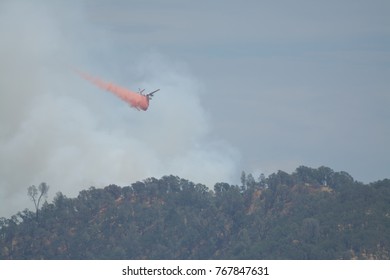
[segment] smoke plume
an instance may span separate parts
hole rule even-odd
[[[97,32],[84,13],[84,5],[70,7],[62,1],[35,1],[31,4],[15,1],[3,1],[0,5],[0,74],[0,216],[8,216],[32,206],[27,196],[27,187],[45,182],[50,185],[49,197],[60,191],[69,196],[75,196],[81,190],[93,185],[99,187],[109,184],[127,185],[146,178],[174,174],[212,187],[216,181],[230,181],[235,174],[235,163],[237,159],[237,152],[222,140],[210,139],[211,124],[201,102],[207,97],[201,86],[184,65],[166,58],[156,52],[132,53],[117,53],[114,44]],[[162,89],[155,96],[146,112],[133,110],[120,100],[85,82],[71,70],[74,65],[129,88]]]

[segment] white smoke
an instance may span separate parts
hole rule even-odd
[[[72,11],[58,2],[43,1],[30,4],[14,1],[3,1],[0,5],[0,71],[0,216],[8,216],[32,206],[27,197],[27,187],[33,184],[37,185],[43,181],[49,183],[51,196],[60,191],[69,196],[75,196],[81,190],[93,185],[100,187],[112,183],[124,186],[151,176],[157,177],[172,174],[211,186],[218,181],[230,181],[236,172],[237,152],[226,143],[217,139],[210,139],[209,133],[212,129],[207,114],[202,106],[202,101],[207,103],[207,95],[203,92],[200,84],[183,66],[155,53],[138,56],[128,53],[126,57],[118,57],[113,46],[108,43],[97,44],[92,25],[83,18],[82,5],[72,16],[60,14]],[[97,88],[74,74],[70,68],[75,65],[95,75],[129,87],[144,87],[148,90],[161,89],[155,96],[147,112],[137,112],[112,95]],[[89,46],[95,52],[102,51],[102,62],[90,59],[97,57],[89,54]],[[84,44],[80,41],[90,30],[92,44]],[[104,64],[110,57],[112,53],[112,64]]]

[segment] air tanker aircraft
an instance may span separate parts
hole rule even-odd
[[[149,106],[149,100],[151,100],[154,94],[161,89],[155,90],[147,94],[143,93],[145,89],[141,89],[137,92],[135,92],[108,82],[106,82],[100,79],[79,71],[77,71],[83,78],[91,82],[97,86],[110,92],[114,94],[121,99],[126,102],[132,107],[138,110],[146,111]]]

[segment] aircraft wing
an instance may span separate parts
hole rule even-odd
[[[145,96],[148,96],[149,98],[153,97],[154,93],[155,93],[161,89],[156,89],[158,90],[153,91]]]

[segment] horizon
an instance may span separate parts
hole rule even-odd
[[[114,184],[122,185],[147,178],[172,174],[211,186],[219,181],[238,182],[242,171],[258,176],[262,173],[268,175],[280,170],[290,173],[299,166],[329,166],[333,169],[346,171],[356,180],[366,183],[389,178],[390,154],[390,97],[389,93],[390,39],[390,2],[381,0],[358,3],[352,0],[315,3],[303,0],[274,2],[258,1],[165,1],[75,1],[69,2],[41,0],[33,3],[5,0],[0,3],[1,64],[0,89],[0,216],[12,214],[27,202],[26,188],[46,181],[51,187],[52,194],[59,190],[69,196],[75,196],[83,186]],[[72,72],[73,68],[81,69],[93,75],[132,90],[139,88],[159,89],[146,112],[138,112],[110,94],[87,83]]]

